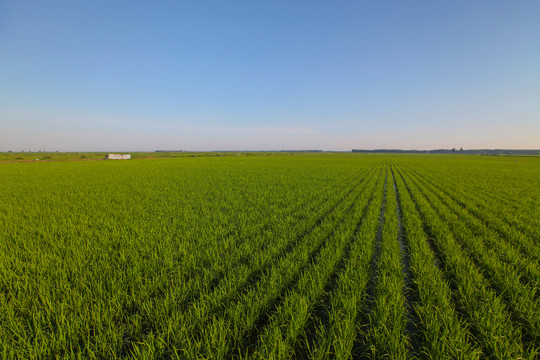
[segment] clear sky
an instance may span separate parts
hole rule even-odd
[[[0,151],[128,151],[164,149],[204,150],[309,149],[338,150],[388,148],[417,149],[450,148],[540,148],[540,1],[414,1],[294,1],[166,1],[0,0]]]

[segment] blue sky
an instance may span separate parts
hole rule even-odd
[[[306,149],[341,150],[387,148],[418,149],[447,148],[540,148],[540,1],[530,1],[160,1],[45,1],[5,0],[0,3],[0,151],[139,151],[159,149],[207,150]]]

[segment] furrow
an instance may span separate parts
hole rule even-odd
[[[362,311],[363,315],[360,319],[360,330],[357,334],[352,352],[354,357],[363,356],[369,352],[367,335],[371,327],[370,322],[371,322],[370,315],[374,310],[377,296],[376,289],[378,282],[378,278],[379,274],[378,269],[382,246],[383,229],[387,197],[387,186],[388,174],[387,165],[385,165],[385,177],[384,181],[381,208],[378,219],[378,224],[375,243],[374,243],[372,253],[372,258],[370,263],[369,278],[368,284],[366,288],[366,299],[364,308]]]
[[[452,359],[479,359],[481,352],[478,347],[471,341],[467,323],[454,306],[457,301],[451,288],[448,284],[447,275],[444,270],[434,264],[433,260],[436,255],[434,243],[427,237],[431,235],[423,214],[413,196],[411,191],[396,167],[396,173],[401,176],[393,178],[396,180],[400,207],[404,209],[402,216],[405,236],[410,252],[410,269],[414,278],[414,287],[415,293],[418,297],[414,307],[416,316],[418,317],[416,338],[412,343],[413,347],[412,356],[422,358],[421,354],[430,354],[431,358]]]
[[[408,243],[407,245],[407,236],[404,230],[402,213],[403,209],[400,198],[393,167],[392,165],[391,171],[396,202],[396,213],[398,225],[398,241],[401,253],[403,276],[405,286],[404,291],[406,302],[405,306],[407,319],[406,328],[406,333],[409,339],[412,352],[411,356],[415,357],[419,355],[420,344],[419,343],[420,321],[414,307],[414,303],[418,300],[417,290],[414,284],[414,280],[410,265],[411,261],[410,256],[410,248]]]

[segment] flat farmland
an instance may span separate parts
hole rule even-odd
[[[274,156],[236,156],[104,161],[0,163],[0,359],[117,359],[532,359],[540,357],[540,157],[510,157],[422,155],[299,154]]]

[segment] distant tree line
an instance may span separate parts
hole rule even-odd
[[[540,155],[540,150],[536,149],[537,150],[495,149],[477,149],[465,150],[461,147],[459,150],[454,149],[444,149],[422,150],[413,150],[391,149],[377,149],[373,150],[353,149],[352,152],[355,153],[408,153],[431,154],[465,154],[488,155]]]

